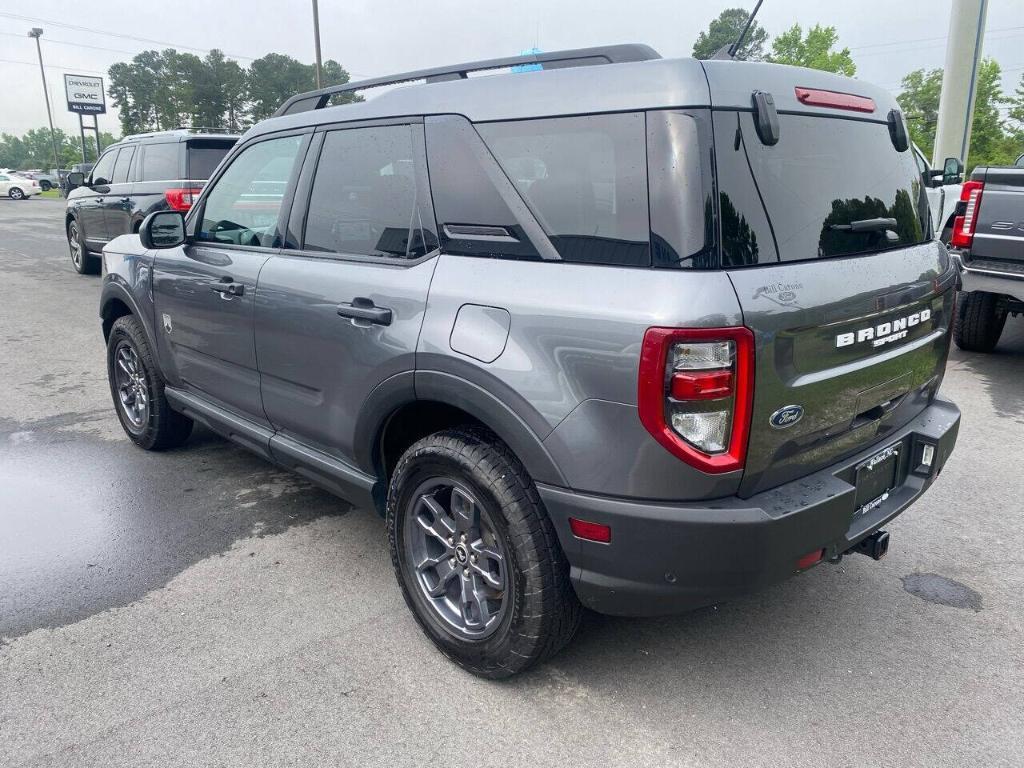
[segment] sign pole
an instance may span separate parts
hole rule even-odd
[[[81,144],[82,158],[82,162],[87,163],[84,120],[82,114],[78,112],[78,116],[80,127]]]
[[[98,126],[98,114],[93,114],[94,121],[94,125],[95,139],[97,155],[97,162],[101,152],[101,147],[100,136]]]

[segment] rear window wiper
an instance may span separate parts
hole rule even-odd
[[[895,230],[897,226],[897,220],[894,218],[872,218],[852,221],[848,224],[833,224],[828,227],[832,230],[851,232],[874,232],[888,230]]]

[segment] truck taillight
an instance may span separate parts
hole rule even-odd
[[[963,184],[960,199],[964,206],[963,214],[955,217],[952,231],[951,246],[957,248],[971,248],[977,224],[977,215],[984,187],[984,183],[980,181],[968,181]]]
[[[167,202],[172,210],[183,212],[187,212],[201,193],[201,188],[174,188],[165,190],[164,194]]]
[[[745,460],[751,416],[754,368],[754,340],[752,332],[744,327],[705,329],[649,328],[645,334],[641,352],[638,393],[639,416],[645,428],[668,450],[683,461],[705,472],[720,473],[742,468]]]

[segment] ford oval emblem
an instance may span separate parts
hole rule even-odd
[[[802,406],[798,405],[787,405],[775,411],[770,417],[769,421],[772,427],[778,429],[788,428],[801,420],[804,411]]]

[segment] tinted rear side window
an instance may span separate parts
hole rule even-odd
[[[124,147],[119,152],[114,168],[112,182],[115,183],[123,183],[129,181],[129,170],[135,151],[135,147]]]
[[[142,181],[175,180],[181,178],[178,153],[179,143],[148,144],[143,147],[143,154]]]
[[[422,162],[422,128],[418,125],[397,125],[332,131],[326,134],[314,178],[306,222],[304,249],[359,255],[417,258],[434,249],[437,243]]]
[[[645,119],[640,113],[477,124],[478,131],[506,173],[542,225],[563,261],[638,266],[650,266]]]
[[[885,123],[795,115],[780,115],[780,142],[766,147],[757,137],[750,112],[715,114],[715,142],[720,194],[723,266],[727,267],[779,261],[795,261],[874,252],[917,244],[930,237],[927,201],[912,151],[896,152]],[[850,224],[874,219],[895,219],[893,226],[869,231],[855,231]]]
[[[230,150],[234,142],[200,140],[187,142],[187,179],[208,180],[220,162]]]

